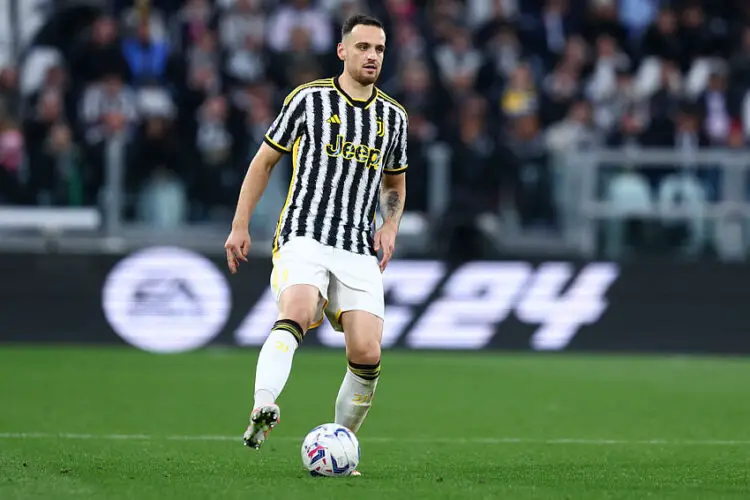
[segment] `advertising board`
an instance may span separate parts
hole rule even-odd
[[[533,261],[472,261],[453,266],[439,261],[405,260],[391,262],[383,277],[387,303],[383,348],[476,350],[487,349],[550,351],[672,352],[677,353],[750,353],[750,309],[746,305],[750,270],[740,264],[683,264],[664,261],[621,265],[613,262]],[[0,342],[45,343],[118,343],[157,353],[183,352],[211,345],[246,347],[261,345],[276,317],[276,306],[269,287],[270,259],[251,259],[236,276],[228,274],[223,258],[210,258],[182,248],[160,247],[119,256],[57,255],[3,255],[0,259],[0,300]],[[306,335],[305,346],[343,347],[344,338],[326,323]]]

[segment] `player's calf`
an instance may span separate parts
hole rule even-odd
[[[260,351],[256,369],[254,403],[249,425],[244,437],[245,445],[258,449],[269,433],[278,422],[279,409],[276,402],[290,375],[294,354],[301,343],[315,313],[315,308],[318,302],[318,290],[314,287],[303,285],[290,287],[282,293],[279,308],[279,316]]]
[[[319,292],[315,287],[304,285],[297,285],[288,288],[281,295],[279,303],[279,313],[278,318],[260,351],[256,371],[254,408],[275,403],[287,381],[291,370],[294,353],[303,340],[304,336],[312,321],[319,298]]]
[[[380,372],[380,361],[381,351],[380,340],[382,333],[382,319],[363,311],[353,311],[342,316],[342,323],[344,327],[347,343],[347,370],[338,394],[336,403],[335,422],[348,428],[357,434],[371,407]]]
[[[359,364],[349,360],[346,373],[337,397],[335,411],[335,423],[348,428],[353,432],[357,434],[371,407],[380,374],[380,363],[370,364]]]
[[[256,369],[254,400],[253,409],[266,405],[274,404],[284,387],[290,374],[294,355],[304,336],[305,331],[301,325],[292,319],[281,319],[275,322],[271,331],[263,345],[259,354]]]

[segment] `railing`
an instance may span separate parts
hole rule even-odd
[[[750,215],[748,172],[750,161],[742,152],[709,150],[687,154],[667,149],[621,149],[579,152],[555,156],[550,167],[554,169],[555,199],[561,224],[559,232],[541,238],[522,231],[513,233],[497,225],[484,230],[497,236],[498,247],[513,252],[576,255],[588,258],[599,256],[618,258],[623,255],[623,219],[632,218],[655,221],[688,220],[696,244],[709,242],[720,259],[745,259],[747,245],[745,235]],[[0,249],[22,249],[28,251],[48,251],[52,248],[65,251],[111,252],[156,245],[180,245],[208,253],[220,253],[229,224],[199,224],[165,230],[123,221],[124,189],[124,142],[116,137],[108,142],[105,156],[106,180],[100,208],[36,208],[0,207]],[[702,203],[677,205],[659,202],[658,183],[650,187],[649,202],[638,206],[618,204],[606,196],[607,188],[627,171],[636,171],[646,175],[660,168],[692,178],[701,173],[712,172],[717,193]],[[426,213],[408,213],[403,221],[399,250],[417,252],[430,247],[434,224],[445,212],[450,198],[451,150],[445,144],[435,144],[429,150],[428,205]],[[253,254],[260,255],[269,254],[271,231],[254,232]],[[283,199],[271,203],[263,217],[273,212],[273,221],[266,221],[272,226]],[[605,233],[603,251],[598,243],[598,235]],[[284,176],[283,167],[273,175]],[[279,181],[286,186],[286,178]]]
[[[60,251],[109,253],[155,245],[178,245],[192,248],[205,253],[223,252],[223,243],[229,229],[229,220],[226,224],[208,223],[183,225],[175,228],[154,228],[145,223],[124,221],[125,192],[124,183],[126,167],[125,159],[126,141],[116,136],[108,140],[104,153],[105,184],[102,189],[100,207],[17,207],[0,205],[0,250],[14,250],[47,252],[53,249]],[[450,149],[438,143],[427,150],[431,170],[429,178],[429,204],[427,213],[406,213],[401,226],[400,251],[418,251],[428,245],[429,221],[437,219],[444,211],[450,196]],[[270,255],[273,227],[283,203],[284,194],[277,200],[271,199],[265,211],[256,216],[273,219],[261,221],[253,232],[253,245],[250,252],[256,255]],[[290,171],[282,161],[273,174],[280,185],[287,186]],[[263,195],[273,198],[273,193]]]
[[[714,149],[690,152],[667,149],[624,149],[616,150],[599,150],[567,155],[564,161],[567,168],[560,176],[564,184],[565,197],[573,203],[565,209],[571,213],[574,221],[567,229],[565,239],[576,247],[582,256],[591,257],[597,253],[596,234],[599,223],[609,224],[610,229],[626,218],[665,222],[684,221],[692,225],[691,229],[700,233],[692,237],[711,244],[721,259],[746,259],[747,245],[744,234],[750,217],[748,173],[750,161],[745,152]],[[645,176],[660,170],[661,179],[653,183],[649,203],[631,205],[616,203],[602,195],[602,187],[606,185],[605,178],[635,171]],[[705,200],[687,200],[671,203],[656,193],[668,178],[676,182],[683,180],[706,187],[712,181],[706,181],[705,176],[712,177],[716,193],[708,193]],[[609,256],[618,257],[621,253],[621,248],[609,248]],[[607,169],[618,168],[622,172],[608,177]],[[714,232],[710,230],[706,225],[713,225]]]

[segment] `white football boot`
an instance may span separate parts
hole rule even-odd
[[[244,445],[252,448],[259,449],[272,429],[280,422],[280,410],[277,404],[261,405],[254,409],[250,417],[250,424],[245,432],[243,436]]]

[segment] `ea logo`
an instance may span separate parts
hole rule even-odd
[[[146,351],[161,353],[172,353],[196,349],[205,345],[217,335],[225,325],[231,310],[231,293],[225,278],[212,262],[197,253],[183,249],[168,247],[157,247],[136,252],[116,264],[108,276],[103,288],[102,305],[105,316],[116,333],[130,344]]]

